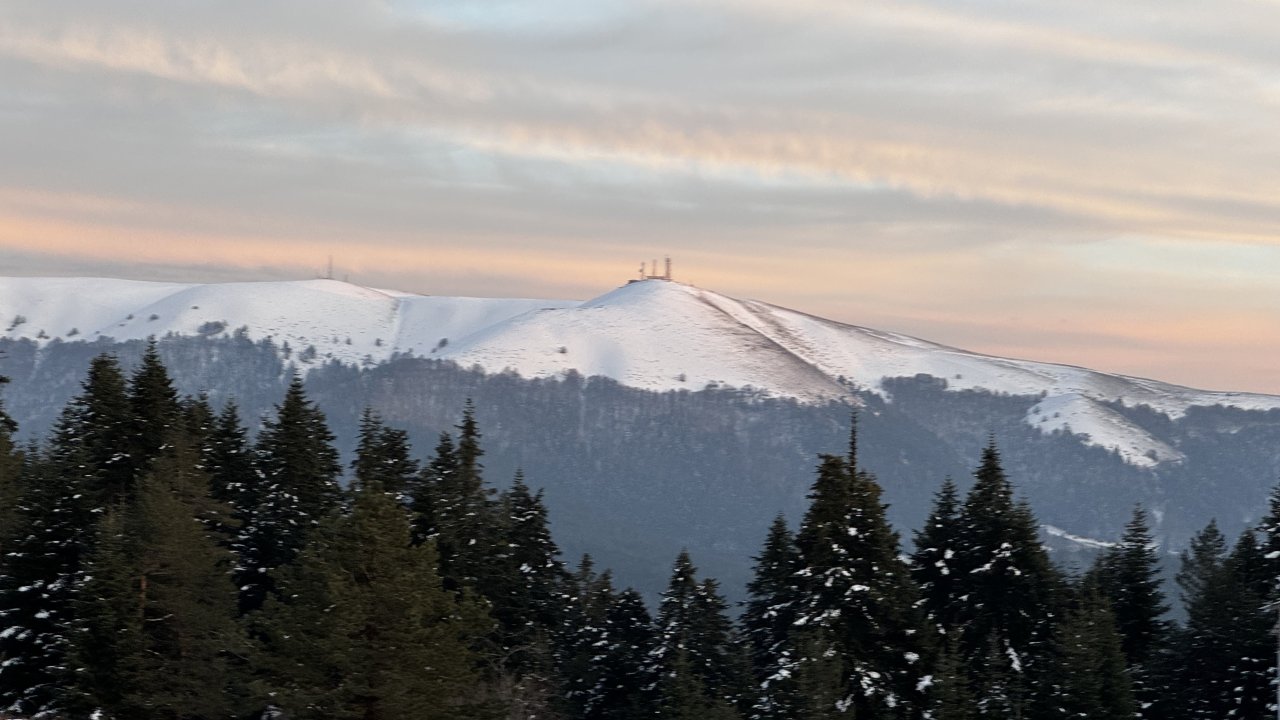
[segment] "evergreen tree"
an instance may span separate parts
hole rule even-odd
[[[136,467],[128,451],[133,446],[135,430],[125,378],[115,357],[103,354],[94,358],[91,362],[82,392],[73,399],[64,410],[55,426],[51,449],[54,458],[65,464],[72,454],[84,453],[76,459],[86,475],[92,475],[96,480],[88,486],[94,506],[103,510],[120,502],[132,493]]]
[[[17,425],[0,402],[0,553],[4,549],[17,531],[18,507],[24,488],[23,482],[24,454],[17,448],[13,437],[17,430]],[[0,387],[8,382],[8,378],[0,377]]]
[[[183,397],[179,402],[182,421],[182,427],[190,445],[200,451],[201,455],[200,459],[202,469],[208,470],[203,465],[205,452],[211,435],[214,431],[217,420],[206,394],[202,393],[194,397]]]
[[[237,711],[237,697],[230,657],[244,652],[236,617],[236,594],[230,578],[231,556],[198,520],[209,504],[207,476],[197,466],[197,452],[172,428],[163,454],[154,460],[151,471],[137,485],[135,496],[127,505],[106,515],[99,531],[100,540],[89,560],[87,577],[77,602],[73,656],[77,666],[70,704],[103,718],[167,720],[228,717]]]
[[[1190,542],[1188,548],[1180,556],[1181,564],[1175,580],[1181,591],[1183,603],[1188,606],[1198,597],[1202,596],[1207,588],[1220,573],[1227,551],[1226,539],[1218,527],[1215,519],[1211,520]]]
[[[920,603],[928,620],[938,632],[944,635],[957,628],[960,616],[962,579],[957,572],[957,553],[961,547],[960,500],[956,486],[950,478],[946,478],[935,498],[934,506],[923,527],[915,533],[915,546],[911,558],[911,574],[920,589]]]
[[[1033,695],[1048,692],[1047,661],[1054,648],[1054,632],[1061,600],[1062,582],[1038,539],[1037,524],[1029,508],[1014,501],[1012,487],[1003,470],[994,443],[985,447],[972,487],[959,514],[960,533],[954,567],[957,582],[953,594],[965,600],[955,611],[959,654],[970,671],[970,683],[984,719],[1028,714]]]
[[[657,643],[653,654],[654,666],[660,677],[660,703],[664,717],[678,718],[689,717],[728,718],[737,716],[735,707],[742,699],[744,676],[734,645],[735,639],[732,626],[727,616],[727,606],[714,580],[697,581],[695,569],[687,552],[681,552],[676,561],[668,588],[662,595],[657,625]]]
[[[440,565],[446,588],[454,591],[469,588],[485,597],[495,597],[503,593],[503,567],[507,559],[506,548],[502,547],[505,530],[499,507],[483,478],[481,436],[475,416],[474,404],[467,401],[456,442],[447,435],[442,435],[434,457],[428,464],[411,496],[411,507],[415,513],[415,541],[432,539],[437,543]]]
[[[792,632],[800,600],[796,574],[800,569],[800,557],[784,517],[779,514],[771,525],[761,554],[756,560],[754,576],[747,587],[749,597],[741,619],[744,637],[750,645],[750,656],[755,688],[755,701],[750,713],[751,718],[782,720],[794,716],[797,705],[796,687],[790,673],[794,652]]]
[[[551,536],[541,492],[531,493],[521,473],[517,471],[512,487],[503,494],[499,504],[503,511],[505,539],[502,560],[501,577],[494,583],[493,592],[488,598],[493,605],[493,614],[501,630],[500,643],[507,649],[526,648],[530,651],[545,644],[550,632],[563,622],[565,571],[557,558],[559,550]]]
[[[656,679],[648,662],[655,648],[655,637],[651,618],[640,595],[632,589],[627,589],[613,597],[606,610],[603,652],[599,655],[596,699],[598,712],[588,717],[597,717],[601,720],[636,720],[653,716],[656,700],[655,695]]]
[[[292,719],[339,720],[454,720],[491,716],[502,709],[485,706],[471,643],[488,630],[480,607],[459,601],[440,584],[433,544],[411,545],[409,522],[402,508],[375,482],[359,489],[350,515],[334,521],[332,529],[317,534],[284,579],[282,599],[270,598],[256,624],[264,643],[260,662],[273,690],[272,701]]]
[[[931,720],[976,720],[975,699],[970,692],[968,674],[960,664],[949,637],[943,637],[939,647],[933,673],[927,684]]]
[[[340,509],[343,495],[337,480],[341,471],[338,454],[332,445],[333,437],[320,410],[307,399],[301,378],[295,375],[278,410],[276,419],[267,422],[259,438],[255,453],[259,486],[250,492],[258,500],[247,517],[236,545],[241,557],[237,581],[241,588],[241,609],[249,612],[259,607],[275,586],[274,570],[292,561],[307,541],[312,531],[327,517]]]
[[[566,594],[569,601],[563,613],[565,619],[561,630],[554,635],[561,691],[563,716],[576,720],[636,720],[653,717],[656,711],[656,691],[657,677],[651,658],[655,648],[655,637],[651,619],[642,599],[634,590],[614,591],[608,572],[598,575],[589,556],[584,556],[577,571],[569,580]]]
[[[413,513],[414,541],[418,543],[437,539],[441,529],[441,507],[445,502],[444,491],[453,485],[453,477],[458,473],[458,460],[452,436],[448,433],[441,433],[431,461],[421,471],[410,492],[410,507]]]
[[[127,453],[126,461],[134,482],[148,471],[152,462],[160,453],[166,441],[174,436],[176,430],[183,421],[182,408],[166,368],[160,361],[155,340],[151,339],[146,346],[140,364],[131,377],[127,389],[127,399],[129,411]]]
[[[612,602],[614,591],[609,573],[596,574],[591,555],[584,555],[568,582],[564,625],[554,638],[555,646],[554,651],[560,682],[564,713],[567,717],[582,720],[596,716],[600,711],[603,701],[601,691],[605,671],[601,664],[601,648],[607,646],[607,611]]]
[[[1181,670],[1178,684],[1183,715],[1188,719],[1227,718],[1260,718],[1274,713],[1275,642],[1270,632],[1274,624],[1274,611],[1266,606],[1266,594],[1272,580],[1259,570],[1267,565],[1251,531],[1246,531],[1228,556],[1222,557],[1222,535],[1212,523],[1195,538],[1184,558],[1184,567],[1178,578],[1187,594],[1187,623],[1177,642],[1177,665]]]
[[[1268,511],[1259,524],[1258,530],[1261,535],[1260,541],[1261,551],[1267,567],[1265,572],[1273,580],[1269,595],[1273,601],[1280,599],[1280,484],[1272,490],[1268,500]]]
[[[67,656],[70,640],[66,629],[74,616],[74,603],[83,573],[83,558],[89,543],[89,532],[95,521],[90,496],[93,488],[79,469],[84,463],[84,454],[67,448],[57,463],[46,458],[30,458],[26,468],[29,482],[17,508],[14,537],[7,543],[4,563],[0,567],[0,671],[0,710],[21,716],[55,712],[70,671]]]
[[[1060,682],[1058,693],[1046,705],[1063,713],[1066,718],[1079,718],[1083,720],[1132,720],[1137,710],[1122,648],[1122,639],[1116,629],[1116,619],[1105,600],[1094,587],[1086,587],[1078,606],[1065,615],[1057,638],[1060,670],[1057,674]]]
[[[1157,677],[1158,655],[1166,650],[1170,639],[1171,623],[1164,617],[1170,608],[1164,600],[1159,573],[1159,561],[1143,508],[1137,507],[1127,525],[1119,543],[1106,551],[1099,559],[1090,574],[1099,591],[1109,602],[1114,614],[1135,697],[1143,717],[1157,717],[1145,714],[1147,709],[1156,708],[1159,700],[1169,694]]]
[[[480,444],[481,436],[475,416],[474,404],[468,399],[462,420],[457,427],[456,470],[440,474],[437,488],[435,513],[438,527],[438,541],[442,571],[447,587],[460,588],[467,585],[487,596],[493,593],[492,584],[500,571],[495,566],[495,548],[501,523],[495,516],[496,507],[491,497],[491,490],[485,486],[480,459],[484,454]]]
[[[241,422],[237,405],[229,401],[214,420],[202,444],[202,463],[209,476],[210,493],[213,498],[231,506],[234,515],[242,524],[262,500],[259,484],[259,476],[254,466],[254,457],[247,438],[247,432]]]
[[[802,566],[796,574],[800,600],[793,626],[805,628],[807,652],[795,656],[796,667],[822,678],[831,675],[832,658],[840,658],[844,692],[837,709],[857,716],[917,718],[925,705],[920,685],[925,675],[926,648],[916,604],[917,592],[905,563],[899,557],[898,539],[885,518],[879,487],[871,475],[851,468],[844,458],[823,455],[810,496],[811,503],[796,539]]]
[[[407,494],[419,470],[417,461],[411,458],[407,432],[403,430],[387,427],[376,413],[367,407],[361,415],[356,453],[352,466],[357,487],[361,487],[375,481],[401,502],[408,503]]]
[[[30,458],[23,472],[28,478],[16,508],[12,539],[8,542],[0,575],[0,658],[0,705],[13,713],[46,714],[57,712],[64,697],[60,690],[69,684],[69,627],[75,615],[75,601],[84,577],[83,558],[91,545],[98,515],[131,493],[134,480],[127,451],[131,421],[124,377],[114,356],[100,355],[92,360],[81,391],[61,412],[44,458]]]

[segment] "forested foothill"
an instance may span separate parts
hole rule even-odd
[[[851,386],[847,401],[817,404],[726,387],[653,392],[571,372],[542,379],[489,373],[433,358],[404,355],[358,368],[280,340],[251,339],[239,329],[214,337],[159,337],[156,348],[180,394],[205,395],[216,409],[234,401],[245,426],[256,437],[286,391],[296,368],[304,376],[308,395],[324,413],[344,466],[354,459],[363,408],[374,408],[387,423],[405,431],[419,454],[428,455],[442,432],[452,432],[466,399],[472,399],[484,429],[488,480],[502,490],[520,468],[544,490],[551,523],[568,558],[589,552],[624,585],[635,586],[652,603],[669,579],[670,558],[688,548],[703,571],[720,579],[726,596],[736,604],[752,576],[751,557],[778,511],[795,526],[806,511],[814,457],[844,443],[852,407],[860,413],[861,465],[875,470],[893,525],[909,540],[909,530],[923,525],[941,477],[952,476],[961,492],[967,492],[989,434],[999,438],[1002,465],[1043,523],[1068,534],[1041,536],[1057,563],[1082,569],[1092,562],[1099,541],[1116,541],[1135,504],[1149,509],[1153,534],[1172,561],[1211,518],[1232,538],[1262,519],[1260,502],[1280,473],[1280,412],[1194,406],[1176,419],[1142,406],[1114,408],[1184,458],[1142,468],[1070,431],[1044,431],[1028,422],[1042,398],[949,387],[946,380],[925,376],[880,379],[876,387]],[[45,441],[63,406],[80,392],[86,368],[98,354],[113,354],[129,374],[146,353],[146,342],[103,339],[75,342],[0,339],[0,374],[13,378],[5,393],[6,409],[19,422],[18,442]]]
[[[907,720],[1121,718],[1260,718],[1274,711],[1275,623],[1280,557],[1280,492],[1274,493],[1260,523],[1229,539],[1213,522],[1195,535],[1177,570],[1176,597],[1167,597],[1146,511],[1135,506],[1120,538],[1083,572],[1068,573],[1049,560],[1032,507],[1018,497],[994,440],[987,441],[967,492],[945,478],[908,550],[887,519],[881,486],[864,466],[856,423],[845,446],[819,456],[802,519],[794,530],[780,514],[762,541],[741,608],[732,606],[719,582],[701,574],[687,551],[675,557],[666,588],[654,605],[586,557],[566,563],[549,529],[545,499],[520,472],[499,493],[485,474],[483,431],[470,402],[424,458],[416,454],[405,431],[364,410],[353,461],[344,468],[326,420],[296,375],[260,430],[249,431],[235,403],[180,395],[152,343],[130,373],[110,354],[93,357],[79,390],[40,442],[15,443],[16,423],[0,416],[0,708],[15,717],[117,720],[248,718],[407,720],[491,718],[797,720],[843,718]],[[1169,621],[1173,603],[1185,606],[1185,623]]]

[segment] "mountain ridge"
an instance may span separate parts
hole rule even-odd
[[[162,283],[101,278],[0,278],[0,321],[12,317],[3,336],[41,343],[98,339],[133,340],[151,336],[245,334],[252,340],[273,339],[283,356],[300,367],[330,360],[367,367],[404,354],[447,360],[493,373],[511,371],[530,378],[558,377],[568,372],[609,377],[625,385],[653,391],[734,388],[813,403],[848,400],[863,389],[893,400],[883,383],[886,378],[928,375],[944,381],[947,388],[1041,397],[1041,402],[1027,412],[1024,422],[1045,432],[1067,430],[1091,444],[1118,452],[1128,463],[1142,468],[1183,460],[1182,453],[1119,413],[1111,404],[1146,405],[1176,420],[1191,407],[1220,405],[1252,410],[1280,409],[1280,396],[1192,389],[1155,380],[1101,372],[1077,366],[1005,358],[976,353],[901,334],[843,323],[757,300],[740,300],[690,285],[664,280],[633,281],[587,301],[444,297],[370,288],[330,279],[206,284]]]

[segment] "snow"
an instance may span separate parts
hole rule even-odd
[[[1044,524],[1040,526],[1046,534],[1056,537],[1062,538],[1082,546],[1097,549],[1107,549],[1115,546],[1115,543],[1075,535],[1071,534],[1064,530],[1052,525]]]
[[[724,387],[813,402],[847,398],[852,387],[889,396],[884,379],[927,374],[945,380],[950,390],[981,390],[1040,398],[1028,412],[1025,421],[1043,431],[1068,430],[1091,444],[1118,452],[1125,461],[1143,468],[1182,460],[1182,454],[1123,417],[1106,403],[1145,404],[1176,419],[1193,406],[1228,405],[1257,410],[1280,408],[1280,396],[1201,391],[1145,379],[1101,373],[1078,367],[986,356],[894,333],[839,323],[758,301],[736,299],[685,284],[657,280],[630,283],[588,301],[428,296],[326,280],[209,284],[160,283],[94,278],[0,278],[0,328],[6,336],[39,342],[89,340],[104,336],[127,340],[166,335],[229,334],[242,327],[249,338],[289,342],[293,360],[307,366],[297,355],[314,345],[316,363],[331,359],[353,364],[386,361],[396,352],[445,359],[495,372],[512,370],[526,377],[556,377],[573,370],[585,376],[607,376],[629,386],[656,391]]]

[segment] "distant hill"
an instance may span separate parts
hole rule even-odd
[[[681,546],[731,587],[740,583],[774,513],[799,514],[817,452],[842,452],[852,409],[862,417],[862,465],[879,476],[894,519],[904,531],[917,526],[944,475],[964,482],[989,434],[997,437],[1011,475],[1047,525],[1062,558],[1116,536],[1135,501],[1154,511],[1157,535],[1174,550],[1212,516],[1231,532],[1260,517],[1267,491],[1280,475],[1280,397],[1203,391],[1075,367],[991,357],[657,279],[629,284],[587,302],[434,297],[371,289],[330,280],[192,285],[83,278],[0,278],[0,371],[13,379],[4,400],[29,436],[42,434],[77,387],[90,357],[106,350],[131,363],[149,335],[161,339],[161,352],[185,392],[207,392],[215,403],[234,397],[251,420],[270,410],[294,368],[308,373],[308,385],[349,451],[359,410],[370,404],[410,432],[421,455],[456,421],[464,398],[474,397],[486,439],[488,477],[502,486],[518,466],[547,493],[558,538],[570,553],[590,551],[627,581],[654,590]]]

